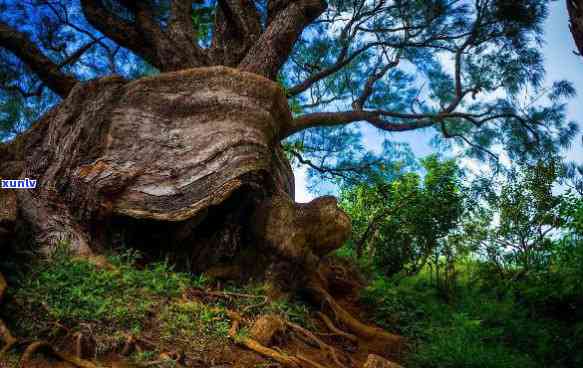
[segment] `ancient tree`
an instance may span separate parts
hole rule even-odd
[[[542,60],[537,47],[546,10],[546,1],[408,1],[241,0],[195,1],[67,0],[58,1],[3,2],[0,20],[0,49],[3,60],[2,93],[32,102],[47,98],[59,101],[27,130],[11,136],[0,148],[0,179],[32,178],[39,181],[36,190],[0,191],[0,247],[14,242],[21,230],[31,234],[41,253],[48,254],[56,247],[65,246],[78,256],[93,258],[114,242],[143,245],[148,252],[181,253],[194,271],[207,271],[219,277],[263,277],[272,287],[274,297],[301,290],[323,305],[355,334],[395,341],[395,337],[357,322],[329,296],[323,258],[347,240],[351,223],[332,197],[323,197],[306,204],[294,203],[294,180],[289,159],[298,160],[317,172],[343,176],[355,171],[340,162],[310,159],[322,153],[309,143],[362,121],[385,133],[433,128],[442,139],[465,148],[469,154],[496,161],[496,149],[507,148],[512,157],[532,158],[567,143],[577,127],[564,122],[562,97],[573,94],[571,86],[563,82],[542,90]],[[524,87],[551,93],[550,106],[516,99]],[[128,71],[137,62],[155,72],[144,77]],[[411,73],[424,76],[416,82]]]

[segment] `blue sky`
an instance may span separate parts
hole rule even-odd
[[[543,48],[547,73],[546,77],[549,84],[553,81],[566,79],[573,83],[578,93],[577,97],[569,102],[567,119],[577,121],[583,132],[583,57],[573,54],[576,48],[568,26],[568,16],[565,2],[561,0],[550,3],[550,13],[545,25],[545,37],[546,43]],[[429,142],[434,133],[430,131],[416,131],[418,132],[396,133],[390,137],[396,141],[409,143],[415,154],[420,157],[425,156],[435,151]],[[304,169],[295,169],[296,179],[296,201],[301,202],[307,202],[315,196],[306,190],[306,178]],[[376,130],[362,123],[361,128],[364,134],[365,144],[372,149],[380,147],[385,137]],[[583,147],[581,135],[578,136],[569,150],[565,152],[566,159],[583,163]]]

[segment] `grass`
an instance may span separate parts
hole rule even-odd
[[[228,333],[230,326],[230,319],[227,317],[225,309],[218,307],[213,307],[197,302],[190,302],[186,301],[181,303],[173,303],[164,307],[160,314],[159,318],[161,329],[161,336],[162,340],[168,343],[183,343],[187,345],[195,343],[202,338],[207,339],[211,339],[219,343],[226,343],[228,338]]]
[[[202,275],[196,276],[186,273],[176,272],[166,261],[141,267],[137,266],[140,255],[129,251],[122,254],[113,254],[107,257],[111,267],[99,267],[84,260],[72,258],[64,252],[57,252],[50,261],[37,261],[17,280],[12,280],[7,300],[1,307],[0,314],[9,317],[15,335],[31,339],[40,339],[53,341],[76,332],[90,333],[97,343],[98,356],[121,348],[129,335],[144,337],[156,345],[155,351],[133,354],[132,359],[137,362],[146,362],[166,351],[183,351],[203,359],[208,351],[223,351],[231,342],[228,334],[231,322],[227,315],[227,309],[237,310],[251,319],[264,313],[274,313],[306,327],[309,323],[309,310],[307,306],[295,301],[266,303],[266,293],[263,284],[235,285],[228,284],[223,291],[246,294],[251,297],[211,298],[205,302],[189,297],[188,289],[204,289],[211,286],[212,281]],[[244,326],[238,332],[242,336],[249,332]]]
[[[116,330],[120,329],[138,331],[142,329],[142,323],[151,312],[165,299],[173,298],[182,294],[185,289],[194,283],[189,275],[173,272],[167,263],[157,263],[141,269],[135,268],[133,264],[136,255],[131,253],[108,257],[113,268],[100,268],[84,260],[73,259],[65,254],[56,254],[50,262],[44,261],[37,263],[14,289],[13,304],[40,318],[28,319],[29,324],[22,326],[32,334],[47,327],[46,323],[57,322],[64,325],[87,323],[110,327]]]
[[[235,310],[246,310],[248,315],[255,315],[274,314],[279,315],[288,320],[306,327],[310,326],[310,307],[302,301],[296,298],[288,300],[277,300],[264,303],[267,299],[265,285],[261,283],[252,283],[245,285],[229,284],[225,285],[223,291],[230,293],[235,293],[247,295],[250,297],[238,297],[227,299],[217,299],[213,305],[223,307],[231,308]]]
[[[19,367],[19,362],[20,356],[12,352],[9,352],[5,354],[0,362],[0,368],[15,368]]]
[[[144,267],[135,266],[139,255],[132,251],[123,254],[111,255],[108,259],[112,267],[98,267],[84,260],[74,259],[63,253],[56,253],[50,261],[40,261],[31,266],[29,271],[9,289],[9,302],[5,303],[2,314],[15,316],[11,321],[17,325],[12,327],[16,335],[33,339],[49,339],[78,331],[90,332],[97,342],[98,354],[104,354],[121,346],[129,335],[152,337],[160,350],[181,348],[188,349],[194,346],[200,350],[211,344],[227,344],[229,321],[224,312],[195,301],[187,301],[181,297],[188,288],[206,287],[209,280],[203,276],[194,277],[186,273],[175,272],[166,262],[152,264]]]

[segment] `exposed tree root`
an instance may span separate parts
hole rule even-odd
[[[299,360],[315,368],[328,368],[324,366],[312,360],[311,360],[304,356],[300,354],[297,354],[296,357]]]
[[[311,342],[316,344],[320,349],[326,351],[327,354],[338,367],[343,368],[344,364],[340,362],[337,354],[335,349],[318,338],[311,332],[298,325],[288,321],[285,321],[285,324],[292,329],[297,332],[306,339],[309,344]]]
[[[28,346],[20,360],[19,367],[22,368],[27,368],[33,355],[40,350],[44,350],[56,357],[79,368],[97,368],[100,367],[91,362],[66,353],[58,352],[53,346],[47,342],[43,341],[38,341]]]
[[[120,353],[123,356],[129,356],[134,351],[142,352],[143,350],[141,344],[146,345],[150,349],[155,349],[158,345],[153,342],[149,341],[141,337],[132,335],[128,335],[125,342],[123,347]]]
[[[140,345],[141,344],[146,345],[148,349],[155,350],[158,346],[157,344],[141,337],[137,336],[129,335],[126,339],[120,355],[127,357],[134,351],[140,352],[144,351]],[[166,363],[172,362],[174,366],[179,368],[184,366],[184,361],[185,357],[182,352],[174,351],[161,353],[158,360],[142,363],[134,363],[140,367],[148,367],[155,366]]]
[[[363,323],[354,317],[340,305],[334,299],[321,285],[320,281],[311,281],[307,289],[308,293],[315,302],[323,307],[328,307],[331,311],[335,320],[344,326],[355,335],[365,340],[379,342],[391,353],[398,354],[402,351],[404,342],[402,337],[387,332],[380,328],[367,325]]]
[[[265,299],[264,296],[249,294],[232,292],[218,291],[209,291],[201,289],[190,289],[187,293],[197,296],[207,296],[227,299],[231,300],[235,298],[261,299]]]
[[[75,353],[78,358],[84,359],[95,356],[95,347],[96,343],[92,336],[84,334],[80,332],[78,332],[73,335],[75,346]]]
[[[329,317],[322,313],[321,312],[317,312],[318,317],[322,320],[329,330],[335,335],[341,336],[352,342],[356,343],[358,342],[358,338],[354,335],[341,330],[334,325],[334,324]]]
[[[261,355],[272,359],[285,366],[295,368],[302,367],[325,368],[324,366],[306,357],[299,354],[294,356],[290,356],[284,353],[267,347],[252,337],[238,335],[239,326],[242,322],[242,318],[239,313],[232,311],[226,312],[233,322],[229,331],[229,336],[236,342]],[[280,329],[284,326],[286,326],[296,333],[299,338],[310,345],[314,345],[320,349],[326,352],[327,356],[340,368],[346,367],[339,359],[335,349],[318,338],[313,333],[302,327],[291,322],[279,319],[276,323],[271,324],[273,329]],[[264,335],[273,335],[273,333],[264,333]],[[270,318],[277,318],[272,315]],[[258,321],[264,320],[260,318]]]
[[[259,343],[263,345],[269,346],[273,341],[276,335],[281,332],[285,330],[285,325],[281,319],[278,316],[271,314],[260,316],[255,322],[250,330],[250,336]]]
[[[254,309],[263,307],[264,306],[268,304],[269,304],[269,299],[268,297],[264,297],[263,301],[259,302],[259,303],[247,306],[243,308],[243,313],[245,314]]]
[[[198,295],[222,298],[226,299],[231,300],[235,298],[258,299],[263,299],[258,303],[254,304],[244,307],[242,311],[244,315],[254,309],[262,307],[269,304],[269,298],[266,296],[257,295],[241,293],[231,292],[227,292],[207,291],[200,289],[189,290],[190,294]]]
[[[147,367],[158,366],[166,363],[172,362],[173,366],[179,368],[184,367],[183,362],[184,358],[182,354],[174,353],[162,353],[159,357],[160,359],[148,362],[142,363],[137,363],[138,366],[146,368]]]
[[[5,292],[7,287],[7,282],[1,272],[0,275],[0,303],[1,303]]]
[[[233,311],[226,312],[233,322],[229,331],[229,336],[236,342],[261,355],[269,358],[287,367],[296,368],[301,368],[305,366],[301,364],[301,360],[296,357],[289,356],[267,347],[261,344],[252,338],[245,336],[239,336],[238,332],[242,319],[241,315]]]
[[[1,319],[0,320],[0,336],[4,342],[5,343],[4,347],[0,350],[0,359],[13,347],[17,344],[18,340],[14,337]]]
[[[134,337],[132,336],[128,336],[120,353],[123,356],[129,356],[133,351],[135,347],[136,341]]]

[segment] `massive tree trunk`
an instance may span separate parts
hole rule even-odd
[[[43,253],[49,254],[57,247],[65,247],[75,255],[92,259],[105,248],[117,242],[144,250],[146,254],[165,254],[188,260],[187,265],[193,271],[206,271],[217,277],[252,277],[266,280],[271,297],[277,298],[303,291],[318,305],[329,309],[337,321],[365,340],[375,340],[394,350],[401,345],[398,337],[360,323],[335,302],[327,291],[327,274],[319,260],[343,244],[351,230],[350,220],[333,197],[320,197],[305,205],[293,202],[293,173],[280,145],[281,134],[289,128],[291,116],[283,91],[275,82],[257,75],[225,67],[206,67],[167,73],[130,82],[114,77],[78,84],[62,103],[49,112],[26,133],[8,145],[0,146],[1,154],[9,159],[0,163],[0,178],[29,178],[39,180],[35,190],[0,191],[0,243],[12,240],[18,223],[26,224]]]
[[[306,266],[315,271],[318,258],[340,246],[350,231],[349,220],[332,199],[320,199],[306,205],[293,203],[293,173],[279,143],[281,134],[290,125],[291,115],[284,93],[277,83],[257,75],[225,67],[206,67],[166,73],[129,82],[115,76],[78,84],[61,104],[48,113],[28,132],[2,150],[10,152],[10,159],[2,164],[0,177],[38,179],[37,190],[2,191],[3,210],[0,214],[0,224],[4,235],[13,229],[17,217],[29,224],[36,240],[45,254],[60,246],[66,246],[78,256],[90,256],[120,239],[128,246],[139,246],[148,252],[179,252],[188,256],[191,268],[201,271],[245,254],[255,245],[270,250],[254,253],[270,255],[263,258],[269,272],[288,278],[282,285],[300,285],[289,280],[290,275],[304,275]]]

